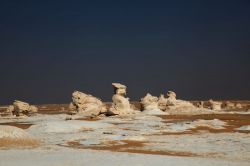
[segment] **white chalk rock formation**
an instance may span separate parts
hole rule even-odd
[[[159,108],[158,101],[158,97],[154,96],[150,95],[152,94],[147,93],[145,97],[141,99],[141,103],[143,108],[143,113],[150,114],[166,114],[160,109]]]
[[[229,101],[226,101],[225,105],[225,109],[234,109],[235,108],[235,104]]]
[[[159,109],[163,110],[161,111],[165,111],[165,110],[167,106],[167,102],[168,102],[167,98],[165,98],[163,94],[161,94],[158,101],[158,105]]]
[[[210,109],[215,110],[221,110],[222,108],[221,109],[222,103],[223,102],[213,101],[211,98],[208,102]]]
[[[239,109],[243,108],[243,106],[239,103],[238,103],[234,106]]]
[[[145,97],[141,99],[141,103],[143,107],[143,110],[148,110],[159,109],[158,106],[158,98],[155,96],[153,96],[149,93],[147,93]]]
[[[34,113],[38,111],[38,108],[36,106],[32,105],[29,104],[29,103],[17,100],[16,99],[13,103],[13,105],[11,105],[7,108],[6,112],[12,113],[12,115],[17,116],[25,116],[30,113]]]
[[[15,106],[12,105],[8,106],[7,110],[6,111],[6,112],[11,113],[14,111],[14,107]]]
[[[197,103],[197,107],[200,108],[204,108],[204,102],[203,101],[200,101]]]
[[[74,91],[72,95],[72,101],[69,106],[70,110],[75,111],[81,113],[86,116],[97,116],[102,113],[106,112],[106,107],[101,100],[91,95],[83,93],[78,91]]]
[[[165,106],[166,104],[166,106],[165,110],[178,109],[194,109],[195,107],[192,103],[187,101],[176,99],[176,93],[172,91],[168,91],[166,100],[161,100],[166,102]]]
[[[176,96],[177,96],[175,92],[171,91],[168,91],[167,96],[167,104],[170,105],[174,105],[176,102],[177,101]]]
[[[16,148],[17,147],[21,147],[25,146],[32,147],[39,145],[40,141],[28,133],[24,130],[13,126],[1,125],[0,126],[0,142],[2,147],[12,147]]]
[[[243,108],[241,104],[239,103],[235,103],[228,101],[227,100],[223,108],[226,109],[239,109]]]
[[[126,98],[126,86],[119,83],[112,83],[112,85],[114,89],[114,94],[112,98],[112,100],[113,102],[108,114],[115,115],[131,114],[135,112],[134,111],[131,107],[129,100],[129,98]]]
[[[22,129],[12,126],[2,125],[0,125],[0,140],[1,138],[16,139],[25,138],[29,138],[30,136],[27,132]]]

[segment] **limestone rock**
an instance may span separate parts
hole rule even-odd
[[[8,106],[7,110],[6,111],[6,112],[11,113],[14,111],[14,107],[15,106],[12,105]]]
[[[91,95],[83,93],[78,91],[74,91],[72,95],[72,101],[69,106],[70,110],[78,112],[83,114],[86,116],[97,116],[102,113],[106,112],[106,107],[101,100]]]
[[[171,91],[168,91],[167,94],[168,101],[170,101],[175,102],[176,100],[176,96],[177,96],[175,92]]]
[[[241,109],[242,107],[243,106],[239,103],[233,103],[229,101],[226,101],[224,105],[223,104],[224,107],[222,108],[227,109]]]
[[[163,100],[164,96],[160,97],[162,98],[160,104],[161,102],[161,109],[164,109],[163,105],[166,105],[165,110],[165,111],[173,109],[192,109],[196,107],[191,103],[187,101],[176,99],[176,93],[172,91],[168,91],[167,96],[167,97],[168,98],[164,99]]]
[[[158,105],[159,109],[163,110],[164,111],[166,109],[168,100],[167,101],[167,97],[166,99],[163,94],[161,94],[158,101]]]
[[[122,96],[126,96],[126,89],[127,87],[126,86],[119,83],[112,83],[112,85],[114,89],[114,94],[116,94]]]
[[[211,98],[208,102],[210,109],[215,110],[221,110],[222,102],[215,101],[214,102]]]
[[[2,125],[0,127],[0,139],[3,138],[8,138],[16,139],[23,138],[21,139],[25,138],[29,138],[30,137],[28,133],[22,129],[12,126]]]
[[[200,108],[204,108],[204,102],[203,101],[200,101],[197,103],[197,107]]]
[[[112,115],[116,115],[129,114],[134,113],[134,111],[131,107],[129,100],[129,98],[126,98],[126,86],[119,83],[112,83],[112,85],[114,89],[114,94],[112,98],[112,105],[110,109],[109,110],[108,114]]]
[[[141,99],[141,103],[143,108],[143,110],[152,110],[159,109],[158,104],[158,97],[154,96],[150,95],[152,94],[147,93],[145,97]]]
[[[226,101],[225,105],[225,109],[234,109],[235,108],[235,104],[229,101]]]
[[[38,108],[36,106],[32,105],[29,104],[29,103],[17,100],[16,99],[13,103],[13,105],[11,105],[7,108],[7,112],[11,112],[14,116],[25,116],[29,114],[29,113],[33,113],[38,111]]]
[[[234,106],[239,109],[243,108],[241,104],[239,103],[238,103]]]
[[[38,108],[36,106],[32,105],[30,107],[30,111],[33,112],[38,112]]]
[[[145,97],[141,99],[141,103],[143,108],[143,113],[150,114],[165,114],[160,108],[159,110],[158,97],[154,96],[150,95],[152,94],[147,93]]]

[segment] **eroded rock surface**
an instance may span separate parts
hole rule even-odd
[[[142,109],[143,107],[143,113],[150,114],[164,114],[164,113],[160,108],[159,110],[159,105],[158,101],[159,103],[158,97],[154,96],[150,95],[152,94],[147,93],[145,97],[141,99]]]
[[[126,95],[126,86],[119,83],[112,83],[112,85],[114,89],[114,94],[112,98],[113,103],[112,104],[111,108],[109,110],[109,114],[113,115],[117,115],[128,114],[134,113],[134,111],[131,107],[129,100],[129,98],[125,97]]]
[[[6,138],[7,139],[22,139],[31,137],[29,135],[29,134],[22,129],[12,126],[2,125],[0,127],[0,139]]]
[[[163,94],[161,94],[158,101],[158,105],[159,109],[163,110],[164,111],[166,109],[168,100],[167,101],[167,97],[166,99]]]
[[[150,110],[159,109],[158,106],[158,97],[154,96],[153,96],[149,93],[147,93],[145,97],[141,99],[141,103],[143,107],[144,110]]]
[[[160,99],[159,104],[161,109],[165,111],[169,110],[178,109],[186,109],[195,108],[195,106],[190,102],[182,100],[176,99],[176,93],[172,91],[168,91],[166,99],[162,94],[160,97]]]
[[[226,101],[225,105],[225,109],[234,109],[235,108],[235,104],[229,101]]]
[[[29,104],[29,103],[17,100],[16,99],[13,103],[13,105],[11,105],[7,108],[6,112],[8,112],[15,116],[26,116],[30,113],[34,113],[38,111],[38,108],[36,106],[32,105]]]
[[[210,109],[215,110],[221,110],[222,108],[221,109],[222,103],[223,102],[213,101],[211,98],[208,102]]]
[[[69,107],[71,111],[73,111],[84,114],[86,116],[97,116],[102,113],[106,112],[106,107],[103,102],[99,99],[91,95],[83,93],[79,91],[74,91],[72,95],[72,102],[71,102]]]

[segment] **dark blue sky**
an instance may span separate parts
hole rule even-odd
[[[176,1],[93,1],[23,1],[1,0],[0,5],[0,104],[9,104],[15,99],[25,100],[34,103],[68,103],[71,99],[71,94],[74,90],[78,90],[95,95],[106,101],[111,101],[112,91],[111,82],[120,82],[128,85],[128,96],[133,100],[137,100],[149,92],[156,95],[172,90],[176,91],[178,97],[186,99],[250,99],[250,0],[234,0],[208,1],[204,0]]]

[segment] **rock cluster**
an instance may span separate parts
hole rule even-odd
[[[161,114],[164,112],[160,109],[159,105],[159,101],[158,97],[154,96],[150,95],[152,94],[147,93],[146,96],[141,99],[140,103],[142,104],[143,112],[143,113],[150,114]]]
[[[38,108],[35,106],[25,102],[17,100],[16,99],[13,103],[13,105],[11,105],[7,108],[7,112],[12,113],[12,115],[17,116],[26,116],[30,113],[33,113],[38,111]]]
[[[163,95],[159,98],[161,99],[159,103],[161,105],[161,109],[165,111],[167,111],[173,109],[186,109],[195,108],[195,106],[190,102],[182,100],[176,99],[176,93],[172,91],[168,91],[166,99]]]
[[[224,105],[224,109],[241,109],[242,107],[243,106],[239,103],[235,103],[228,101],[226,101]]]
[[[74,91],[72,95],[72,102],[71,102],[69,107],[71,111],[73,111],[84,114],[85,116],[89,116],[94,117],[92,116],[97,116],[102,113],[106,112],[107,109],[106,108],[105,104],[99,99],[91,95],[83,93],[79,91]]]
[[[88,94],[78,91],[74,91],[72,95],[72,101],[69,106],[70,110],[76,113],[79,113],[84,116],[94,117],[101,114],[110,115],[120,115],[133,114],[137,113],[139,108],[143,113],[150,114],[160,114],[183,113],[188,113],[191,111],[195,112],[202,111],[204,112],[214,110],[214,111],[230,109],[238,109],[242,108],[242,105],[238,103],[228,101],[223,103],[218,101],[214,101],[211,99],[208,101],[192,102],[176,99],[176,93],[172,91],[167,91],[166,97],[162,94],[158,97],[154,96],[149,93],[147,93],[145,97],[141,98],[140,103],[134,102],[137,106],[131,104],[128,97],[126,97],[127,89],[125,85],[118,83],[111,83],[114,89],[114,93],[112,97],[112,104],[103,103],[100,99]],[[21,101],[15,100],[14,103],[7,108],[7,112],[8,112],[15,116],[24,116],[30,114],[28,113],[37,112],[37,107]]]
[[[134,113],[134,111],[131,107],[129,100],[129,98],[125,97],[126,95],[126,86],[119,83],[112,83],[112,85],[114,89],[114,94],[112,98],[112,105],[108,112],[112,115],[116,115],[129,114]]]
[[[168,91],[167,96],[167,97],[161,94],[159,98],[148,93],[145,97],[141,99],[141,103],[143,108],[143,112],[149,112],[149,111],[153,113],[154,112],[160,113],[160,111],[168,112],[170,110],[186,109],[195,108],[195,106],[191,103],[187,101],[179,100],[176,99],[176,93],[172,91]]]
[[[208,102],[209,108],[213,110],[221,110],[222,108],[222,102],[217,101],[213,101],[211,98]]]

